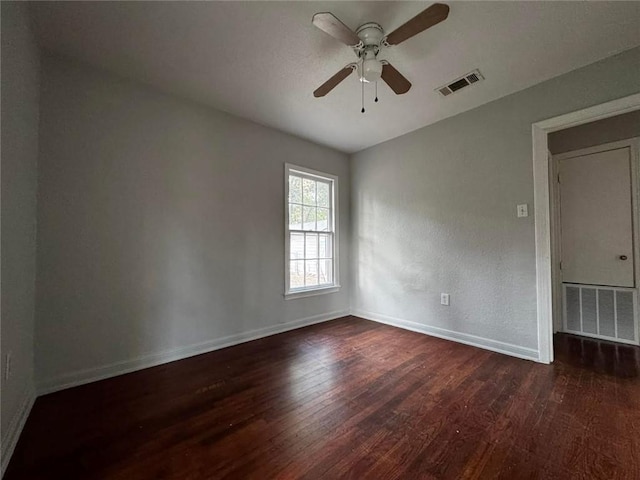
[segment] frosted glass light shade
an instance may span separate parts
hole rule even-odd
[[[380,79],[382,72],[383,65],[380,61],[375,58],[367,59],[363,60],[362,72],[362,76],[365,82],[375,82]]]

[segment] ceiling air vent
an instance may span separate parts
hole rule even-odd
[[[447,96],[466,87],[470,85],[478,82],[484,79],[481,73],[477,69],[447,84],[436,89],[442,96]]]

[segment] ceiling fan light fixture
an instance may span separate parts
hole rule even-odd
[[[381,78],[383,66],[381,62],[377,58],[373,58],[365,59],[362,64],[362,73],[361,77],[364,82],[370,83],[378,81]]]

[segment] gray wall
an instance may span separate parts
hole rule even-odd
[[[49,54],[43,57],[39,180],[36,362],[38,383],[46,388],[109,371],[113,373],[135,359],[317,315],[349,311],[349,163],[346,155],[258,125]],[[341,277],[345,285],[339,293],[292,300],[284,300],[284,162],[291,162],[339,176]]]
[[[36,230],[36,192],[38,141],[39,53],[30,32],[25,4],[1,2],[1,54],[2,58],[1,81],[1,145],[1,201],[2,205],[1,228],[1,343],[2,361],[1,406],[2,467],[8,459],[7,448],[12,448],[13,435],[19,427],[19,418],[33,393],[33,349]],[[11,353],[12,375],[7,382],[4,377],[6,356]]]
[[[556,132],[551,133],[548,138],[549,146],[549,150],[554,154],[572,151],[640,136],[640,110],[636,110],[625,114],[592,122]]]
[[[352,304],[354,310],[371,316],[409,321],[491,340],[537,350],[535,261],[531,125],[535,122],[635,93],[640,92],[640,49],[634,49],[358,153],[352,158],[352,250],[354,281]],[[529,218],[516,218],[516,204],[529,204]],[[451,307],[440,306],[440,292],[451,294]]]

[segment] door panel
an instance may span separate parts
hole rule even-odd
[[[634,287],[634,262],[630,152],[629,147],[560,160],[560,198],[562,274],[563,282],[591,285],[604,285],[626,287]]]

